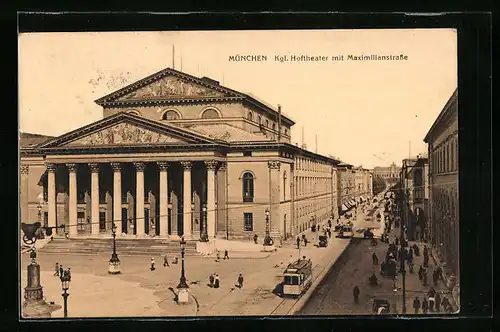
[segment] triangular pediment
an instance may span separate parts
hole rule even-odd
[[[105,146],[109,147],[132,146],[143,146],[165,145],[213,144],[213,140],[200,134],[187,130],[126,113],[119,113],[115,115],[96,122],[58,137],[39,146],[39,148],[86,147],[92,147]]]
[[[209,99],[234,98],[242,98],[241,94],[233,90],[223,87],[216,81],[206,78],[200,78],[168,68],[129,85],[97,100],[96,103],[103,105],[108,104],[147,101],[161,101]]]
[[[113,125],[77,139],[65,144],[67,146],[84,146],[107,145],[126,145],[149,144],[184,143],[188,143],[187,142],[171,135],[167,135],[153,130],[147,129],[141,126],[124,121],[120,123]]]
[[[170,75],[148,84],[117,99],[117,101],[152,99],[174,99],[208,97],[225,97],[224,93],[187,81],[172,75]]]

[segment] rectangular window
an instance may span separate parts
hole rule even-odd
[[[85,217],[85,212],[81,211],[78,211],[77,214],[77,230],[80,231],[84,231],[85,229],[86,222]]]
[[[253,231],[253,214],[251,213],[244,213],[244,230],[247,231]]]
[[[252,152],[250,151],[244,151],[243,154],[243,156],[250,157],[248,156],[252,156]]]

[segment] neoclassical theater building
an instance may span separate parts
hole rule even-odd
[[[340,161],[299,148],[290,142],[290,131],[295,122],[277,109],[254,97],[222,86],[218,82],[206,77],[199,78],[173,69],[167,68],[94,101],[103,108],[103,119],[57,137],[39,137],[27,134],[21,137],[21,208],[21,221],[28,222],[40,221],[47,226],[65,225],[65,231],[71,237],[108,235],[114,220],[119,236],[152,236],[176,238],[181,235],[188,239],[197,239],[205,230],[210,238],[246,238],[265,235],[267,210],[271,232],[286,237],[298,234],[314,222],[338,214],[336,166]]]

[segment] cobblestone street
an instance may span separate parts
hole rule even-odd
[[[380,275],[380,265],[373,265],[371,255],[375,252],[381,263],[385,255],[388,245],[379,241],[377,246],[372,246],[370,240],[354,239],[346,251],[344,259],[338,262],[323,280],[300,313],[304,315],[327,315],[332,313],[349,315],[358,314],[372,314],[372,299],[387,299],[390,303],[392,313],[402,313],[402,305],[401,273],[398,276],[398,290],[394,293],[392,280]],[[416,295],[422,301],[431,287],[447,297],[453,305],[451,294],[446,288],[442,280],[439,281],[438,286],[433,286],[432,273],[434,266],[433,259],[429,260],[428,275],[428,286],[423,286],[418,277],[418,268],[423,262],[423,244],[417,243],[420,248],[420,257],[414,256],[415,270],[413,274],[408,272],[408,267],[406,267],[406,305],[408,314],[414,314],[413,301]],[[353,298],[353,288],[356,284],[360,288],[359,304],[355,304]],[[379,286],[371,287],[368,280],[374,272],[379,282]],[[399,228],[391,230],[390,239],[392,242],[397,234],[399,236]],[[410,242],[411,247],[415,242]]]

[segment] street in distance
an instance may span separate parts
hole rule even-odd
[[[265,55],[232,55],[228,57],[228,62],[268,62],[270,59],[275,62],[316,62],[339,61],[395,61],[408,60],[408,55],[400,54],[386,54],[382,55],[378,54],[361,54],[355,55],[351,54],[345,55],[335,55],[331,56],[325,55],[276,55],[272,58]]]

